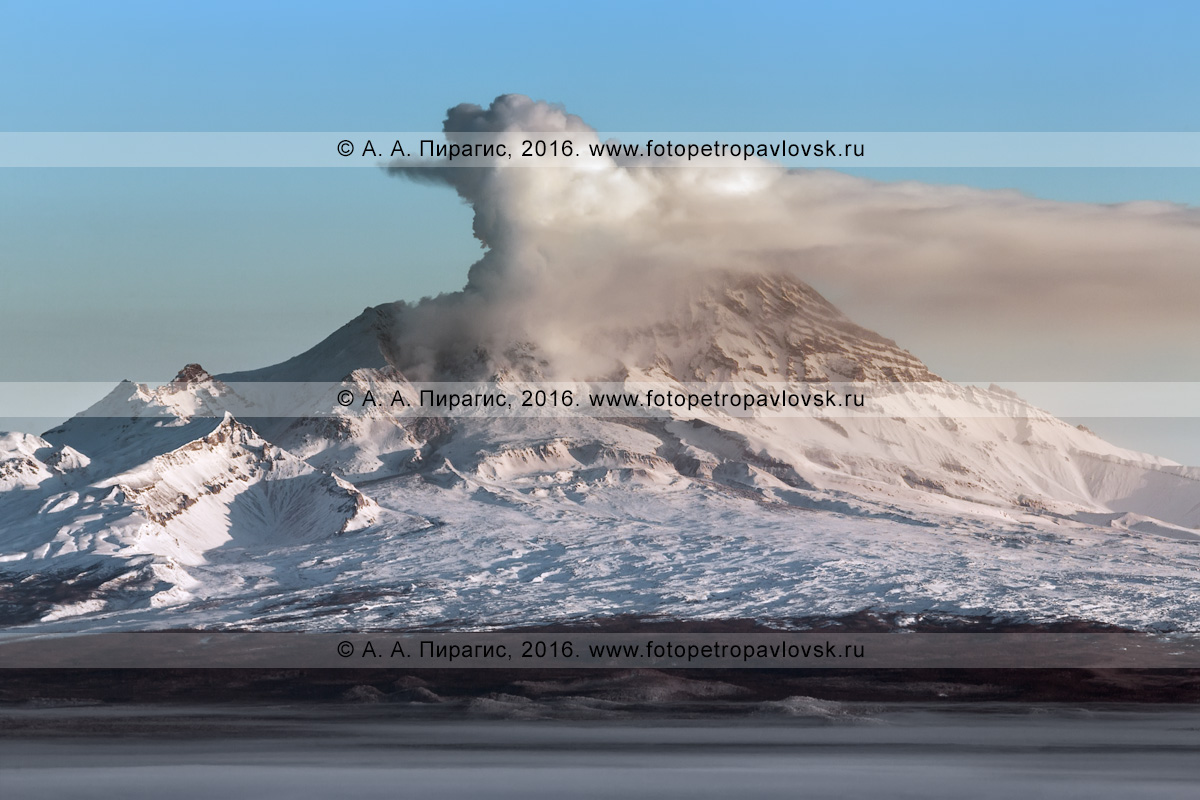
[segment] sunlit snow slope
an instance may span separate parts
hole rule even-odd
[[[164,388],[122,383],[94,409],[39,437],[8,434],[0,442],[0,605],[4,624],[52,630],[182,626],[292,628],[413,625],[473,628],[603,616],[748,617],[777,621],[867,609],[994,616],[1026,620],[1083,619],[1134,626],[1195,630],[1200,616],[1200,471],[1115,446],[1029,406],[1010,392],[963,387],[941,380],[899,346],[849,321],[810,287],[790,277],[730,273],[684,290],[643,325],[579,331],[580,362],[592,371],[568,377],[671,388],[715,380],[750,387],[787,382],[903,382],[894,416],[657,416],[398,419],[384,410],[342,409],[328,417],[236,419],[219,411],[239,381],[349,380],[358,384],[402,389],[417,357],[441,380],[562,380],[562,367],[533,340],[451,341],[439,352],[416,352],[406,337],[413,307],[398,303],[368,310],[313,349],[275,367],[214,378],[193,364]]]

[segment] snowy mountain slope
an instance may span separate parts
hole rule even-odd
[[[278,547],[358,530],[376,522],[377,506],[339,477],[320,473],[296,457],[258,437],[252,429],[227,416],[207,435],[98,484],[102,486],[116,486],[126,502],[159,527],[152,534],[142,533],[138,548],[186,562],[197,561],[201,554],[231,540],[241,546]]]
[[[94,467],[85,480],[65,481],[51,489],[66,489],[45,496],[37,515],[62,524],[52,542],[37,548],[69,552],[95,548],[93,538],[108,538],[121,529],[131,529],[131,537],[112,536],[113,546],[166,556],[189,564],[201,561],[204,552],[231,541],[240,546],[272,547],[347,533],[373,524],[379,511],[371,501],[339,477],[316,470],[298,458],[260,438],[252,429],[227,415],[219,420],[204,419],[208,432],[165,453],[152,456],[131,469],[116,470],[107,475]],[[83,505],[88,513],[81,518],[90,524],[77,528],[77,514],[71,510]]]
[[[967,514],[919,514],[900,519],[803,509],[747,492],[716,490],[700,482],[594,482],[565,487],[514,489],[445,471],[430,476],[390,479],[364,487],[388,514],[426,517],[434,524],[398,530],[387,524],[358,534],[269,552],[246,552],[188,567],[188,596],[168,607],[113,602],[84,616],[68,617],[62,608],[36,626],[39,631],[107,630],[193,626],[328,630],[425,626],[471,629],[623,614],[683,618],[754,618],[781,622],[800,617],[850,613],[864,609],[994,616],[1031,621],[1080,618],[1145,628],[1196,630],[1200,600],[1194,592],[1198,544],[1131,530],[1071,522],[1050,524],[1045,519],[979,519]]]
[[[728,273],[686,289],[676,303],[650,325],[628,329],[602,330],[594,334],[600,350],[624,354],[623,373],[639,372],[648,377],[663,377],[685,382],[731,381],[739,378],[781,381],[880,381],[923,382],[939,380],[918,359],[892,342],[852,322],[808,285],[783,275],[750,275]]]
[[[222,418],[175,419],[167,426],[141,419],[119,423],[107,437],[97,437],[99,419],[74,420],[59,431],[91,443],[106,441],[116,445],[112,451],[97,449],[101,457],[91,462],[68,445],[53,446],[35,437],[5,437],[6,455],[34,448],[48,460],[18,473],[36,478],[0,494],[0,517],[3,533],[0,560],[22,572],[20,595],[1,604],[17,620],[35,613],[46,620],[143,604],[154,607],[182,602],[197,584],[186,568],[211,561],[219,551],[273,551],[353,533],[375,524],[382,512],[374,502],[337,476],[322,472],[259,437],[252,429],[227,415]]]
[[[675,411],[590,417],[398,417],[384,408],[334,407],[323,417],[237,419],[220,413],[242,382],[343,380],[357,392],[408,392],[405,304],[371,308],[303,355],[273,367],[214,378],[192,364],[165,388],[122,384],[99,405],[39,438],[9,435],[0,441],[0,608],[9,623],[81,628],[198,625],[323,626],[416,625],[481,627],[622,613],[784,619],[870,609],[1018,616],[1027,619],[1084,618],[1135,626],[1194,627],[1200,607],[1194,588],[1200,551],[1200,471],[1111,445],[996,388],[985,390],[943,382],[909,352],[846,319],[814,290],[792,278],[729,273],[688,289],[640,325],[581,329],[573,342],[589,372],[568,377],[682,392],[700,380],[760,391],[783,382],[856,382],[883,411],[866,415],[699,415]],[[492,379],[516,389],[561,368],[534,340],[515,331],[511,340],[453,341],[433,358],[437,380]]]
[[[1200,527],[1198,472],[1159,458],[1115,447],[1002,391],[963,387],[940,380],[909,352],[848,320],[810,287],[786,276],[752,276],[732,273],[682,292],[679,301],[644,327],[582,332],[580,345],[609,356],[608,374],[572,376],[581,379],[615,379],[660,390],[686,391],[685,382],[721,382],[740,389],[765,390],[780,381],[852,381],[901,385],[904,391],[877,399],[895,415],[688,418],[652,422],[648,419],[428,420],[402,427],[386,409],[335,410],[331,419],[256,422],[272,439],[319,465],[362,480],[420,471],[447,458],[460,470],[490,469],[499,452],[569,442],[575,451],[597,453],[632,436],[637,457],[664,461],[662,468],[685,475],[733,462],[772,472],[796,489],[840,491],[857,496],[935,508],[963,501],[1004,509],[1037,510],[1065,515],[1087,511],[1131,511],[1189,527]],[[437,379],[504,379],[514,389],[539,361],[537,345],[526,342],[497,347],[472,346],[472,358],[443,354],[438,360],[455,366]],[[399,367],[356,369],[356,388],[371,385],[383,396],[407,385]],[[329,351],[350,351],[348,325],[319,347]],[[384,340],[379,345],[392,356],[405,348]],[[603,468],[584,456],[578,468]],[[376,326],[364,335],[374,341],[381,334]],[[562,472],[558,465],[546,463],[543,472]],[[293,364],[286,374],[305,378]],[[653,429],[650,439],[634,432]]]
[[[90,462],[88,458],[67,445],[56,447],[40,437],[21,433],[0,433],[0,491],[37,487],[48,481],[65,475],[78,473],[86,469]]]
[[[387,364],[382,354],[380,345],[394,326],[397,315],[401,314],[407,304],[396,302],[365,309],[361,314],[308,350],[284,362],[259,369],[219,375],[218,379],[226,383],[261,381],[293,382],[306,381],[339,381],[356,368],[384,368]]]

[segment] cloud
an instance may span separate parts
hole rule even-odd
[[[588,159],[582,167],[514,167],[501,161],[484,168],[390,168],[392,175],[451,186],[474,210],[473,232],[489,250],[472,268],[465,291],[419,305],[403,338],[410,370],[479,342],[535,342],[550,360],[582,357],[590,328],[645,323],[685,287],[704,282],[720,271],[784,271],[814,285],[862,324],[896,338],[919,356],[935,353],[946,363],[1022,372],[1007,379],[1088,377],[1114,379],[1136,372],[1134,361],[1161,363],[1164,379],[1200,379],[1195,345],[1200,336],[1200,210],[1163,203],[1134,203],[1108,206],[1045,201],[1010,192],[916,183],[881,183],[830,171],[790,170],[759,160],[735,167],[685,166]],[[461,141],[469,133],[568,133],[578,148],[599,140],[595,130],[560,106],[504,94],[487,108],[466,104],[450,108],[444,126],[448,141]]]

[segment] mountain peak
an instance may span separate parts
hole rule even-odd
[[[646,371],[661,371],[680,381],[719,381],[740,379],[819,382],[830,381],[881,381],[930,382],[940,380],[921,361],[890,340],[849,320],[814,288],[790,275],[723,272],[682,292],[679,299],[651,323],[624,330],[612,329],[606,332],[606,346],[632,354],[627,366]]]
[[[200,365],[196,363],[190,363],[178,372],[176,376],[172,379],[172,383],[192,384],[210,380],[212,376]]]

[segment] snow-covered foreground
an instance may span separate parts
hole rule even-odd
[[[152,587],[113,580],[90,591],[97,608],[84,617],[44,612],[41,627],[47,630],[101,630],[190,626],[325,630],[372,627],[437,627],[473,629],[612,615],[784,620],[811,615],[836,615],[866,609],[993,615],[1027,620],[1086,619],[1144,628],[1198,631],[1200,550],[1193,542],[1129,530],[1102,529],[1080,523],[1014,523],[946,514],[860,516],[808,510],[713,486],[604,486],[561,497],[538,497],[536,491],[507,490],[443,475],[453,485],[438,486],[416,477],[387,479],[364,487],[380,505],[380,524],[355,534],[286,546],[246,547],[230,542],[207,552],[204,562],[175,568],[186,573],[175,603],[159,608],[142,600]],[[31,574],[23,586],[56,579]]]

